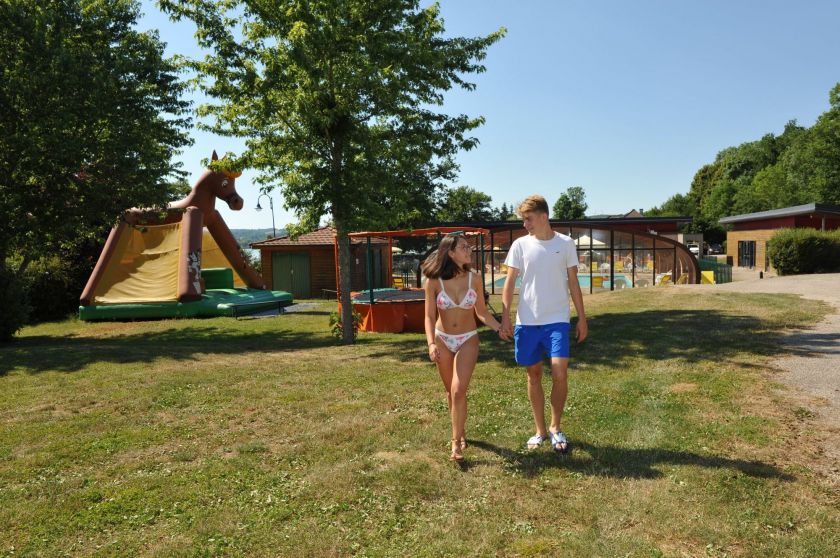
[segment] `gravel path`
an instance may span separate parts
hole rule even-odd
[[[821,300],[832,305],[836,311],[810,329],[792,332],[783,338],[783,342],[790,347],[789,355],[778,359],[775,364],[783,371],[779,379],[786,384],[800,389],[814,397],[816,405],[814,410],[836,425],[840,425],[840,274],[816,274],[810,275],[776,277],[760,279],[756,278],[713,286],[716,290],[733,292],[782,293],[799,294],[805,298]]]
[[[784,293],[799,294],[805,298],[820,300],[832,305],[836,311],[810,329],[794,331],[784,336],[782,342],[789,347],[788,355],[777,359],[774,364],[781,372],[777,378],[780,382],[794,389],[793,397],[809,410],[825,421],[827,428],[822,439],[823,452],[836,463],[832,470],[836,474],[840,469],[840,397],[840,274],[822,274],[776,277],[759,279],[756,272],[749,273],[741,272],[732,283],[717,285],[710,288],[720,291],[752,293]],[[709,288],[708,286],[691,285],[687,288]]]

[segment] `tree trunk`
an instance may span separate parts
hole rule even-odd
[[[341,304],[342,343],[346,344],[350,344],[354,343],[355,339],[353,328],[353,313],[351,297],[351,280],[352,272],[351,259],[352,259],[350,238],[347,236],[345,228],[342,222],[336,217],[334,221],[338,238],[338,257],[339,283],[338,288]]]
[[[23,277],[23,275],[27,269],[32,260],[28,254],[24,254],[23,259],[18,268],[17,272],[17,276],[19,279]],[[5,261],[5,256],[2,260]]]
[[[330,177],[331,187],[334,198],[331,204],[334,223],[338,240],[338,249],[339,283],[338,288],[341,304],[342,341],[345,344],[353,344],[355,340],[355,333],[353,327],[353,315],[351,295],[351,285],[352,269],[351,264],[352,256],[350,238],[346,235],[349,233],[347,221],[344,212],[349,210],[340,203],[335,203],[342,186],[342,171],[344,136],[339,133],[332,135],[330,159]]]

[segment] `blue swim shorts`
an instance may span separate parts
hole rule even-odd
[[[545,354],[551,357],[569,358],[569,343],[570,325],[567,321],[543,325],[516,325],[514,330],[515,350],[515,359],[518,365],[530,366],[542,361]]]

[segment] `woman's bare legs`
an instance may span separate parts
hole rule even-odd
[[[452,424],[452,442],[458,441],[457,446],[453,442],[453,457],[460,456],[463,449],[466,445],[465,436],[465,426],[467,411],[466,396],[478,356],[478,337],[475,336],[464,343],[456,355],[452,353],[443,342],[435,340],[438,346],[439,358],[437,362],[438,372],[446,390],[448,407]]]
[[[465,425],[467,414],[467,394],[471,378],[473,374],[477,360],[479,347],[478,336],[474,336],[465,342],[454,357],[454,367],[452,376],[450,392],[452,401],[451,415],[452,423],[452,439],[460,442],[465,436]]]
[[[451,415],[452,402],[451,391],[452,379],[455,359],[455,355],[448,350],[445,344],[436,337],[435,341],[438,348],[438,353],[439,357],[437,361],[437,368],[445,389],[448,409]]]

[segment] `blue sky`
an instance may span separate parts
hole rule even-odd
[[[447,96],[443,111],[486,117],[486,124],[476,131],[480,146],[459,156],[460,178],[454,185],[466,185],[491,195],[494,206],[517,201],[532,193],[542,193],[551,204],[570,186],[584,187],[590,214],[617,213],[658,205],[674,194],[687,192],[695,172],[724,148],[757,139],[767,133],[779,134],[789,119],[809,127],[828,106],[828,92],[840,79],[840,2],[833,0],[780,1],[776,0],[643,0],[629,1],[443,0],[440,4],[448,35],[479,36],[505,26],[509,34],[488,51],[485,73],[474,78],[479,87],[473,92],[451,91]],[[198,55],[190,22],[170,23],[151,0],[144,0],[140,29],[157,28],[169,54]],[[244,210],[232,213],[223,203],[220,209],[230,228],[271,228],[271,213],[253,211],[259,191],[251,182],[254,174],[247,172],[237,182],[237,189],[246,201]],[[180,157],[192,183],[203,170],[199,161],[213,150],[241,152],[243,142],[194,130],[195,144]],[[272,194],[278,228],[296,219],[283,208],[283,197],[277,188]]]

